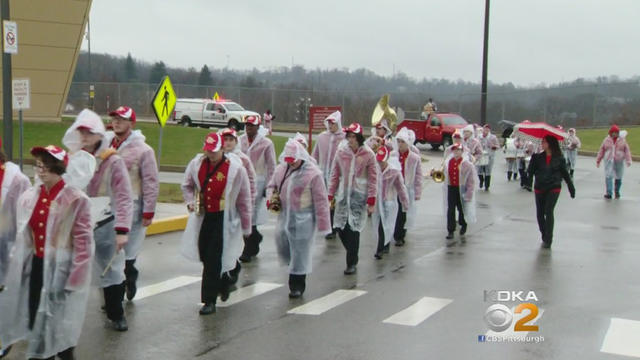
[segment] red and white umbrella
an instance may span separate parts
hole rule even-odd
[[[569,135],[560,127],[555,127],[543,122],[531,122],[527,120],[515,125],[513,133],[515,136],[525,140],[530,140],[539,144],[544,137],[549,135],[554,137],[561,142]]]

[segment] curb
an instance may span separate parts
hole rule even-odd
[[[162,234],[175,231],[183,231],[186,227],[188,215],[180,215],[182,216],[177,216],[165,218],[153,221],[151,225],[147,228],[146,235],[153,235]]]

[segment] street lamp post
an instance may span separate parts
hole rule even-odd
[[[490,7],[490,0],[485,0],[485,10],[484,33],[483,53],[482,74],[481,103],[481,124],[484,125],[486,124],[487,92],[487,78],[488,56],[488,45],[489,29]]]

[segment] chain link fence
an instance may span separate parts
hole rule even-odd
[[[502,120],[521,121],[527,119],[533,121],[542,121],[566,127],[583,127],[606,126],[612,123],[623,125],[640,125],[640,82],[625,82],[520,90],[499,93],[488,90],[487,121],[493,125]],[[312,105],[323,106],[342,106],[344,123],[357,122],[368,124],[374,107],[382,94],[374,91],[338,91],[203,86],[173,84],[179,98],[212,98],[216,91],[224,98],[233,100],[247,109],[261,113],[270,108],[277,117],[276,122],[299,124],[307,124],[304,106]],[[427,99],[432,98],[436,101],[439,111],[459,113],[470,122],[480,122],[480,92],[473,93],[446,94],[391,91],[391,104],[404,110],[407,118],[417,118]],[[140,117],[153,118],[150,103],[158,85],[139,83],[94,83],[95,89],[94,109],[102,115],[122,104],[132,106]],[[76,82],[71,85],[64,113],[74,114],[89,104],[89,83]]]

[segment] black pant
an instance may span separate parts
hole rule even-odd
[[[537,216],[538,225],[544,242],[551,244],[553,239],[554,217],[554,210],[559,196],[559,192],[553,192],[548,190],[541,193],[536,193],[535,196]]]
[[[358,261],[359,244],[360,236],[360,232],[352,230],[348,222],[343,229],[338,229],[338,231],[341,241],[347,252],[346,256],[346,260],[347,266],[353,266],[357,265]]]
[[[247,256],[256,256],[259,252],[259,245],[263,238],[262,234],[258,230],[256,225],[252,226],[252,231],[250,235],[244,240],[245,244],[243,254]]]
[[[520,161],[519,168],[518,170],[520,175],[520,187],[525,186],[528,184],[527,180],[527,175],[524,161]]]
[[[447,229],[449,233],[454,233],[456,226],[456,220],[455,213],[457,207],[459,215],[458,222],[461,226],[466,225],[466,220],[465,222],[462,201],[460,192],[460,188],[457,186],[448,186],[448,197],[447,220]]]
[[[407,218],[407,214],[402,209],[402,205],[399,200],[398,202],[399,206],[398,208],[398,212],[395,225],[394,234],[394,238],[397,242],[399,240],[404,240],[404,239],[406,235],[406,231],[405,226]]]
[[[334,222],[333,218],[334,216],[335,210],[334,208],[330,208],[330,216],[331,226],[332,234],[334,234],[336,233],[336,229],[334,227]]]
[[[127,282],[136,283],[136,282],[138,278],[139,271],[137,269],[134,265],[136,261],[136,259],[131,259],[133,260],[126,260],[125,263],[125,270],[124,270]]]
[[[110,286],[103,289],[104,296],[105,300],[105,309],[108,319],[115,321],[121,320],[124,316],[124,310],[122,304],[124,299],[125,289],[125,282],[115,285]]]
[[[73,360],[75,359],[74,352],[74,347],[71,347],[57,354],[58,357],[62,360]],[[55,356],[51,357],[46,359],[47,360],[55,360]],[[35,360],[37,359],[32,359]]]
[[[37,258],[34,254],[32,262],[32,267],[29,285],[29,329],[32,329],[35,321],[36,316],[40,301],[41,292],[43,284],[43,259],[38,257]]]
[[[380,221],[378,228],[378,241],[376,253],[378,254],[383,252],[385,244],[385,236],[382,221]]]
[[[212,213],[205,213],[199,236],[199,243],[198,241],[200,259],[203,264],[203,269],[201,289],[201,301],[206,304],[215,304],[217,296],[223,286],[228,286],[228,281],[221,277],[223,241],[224,211]]]

